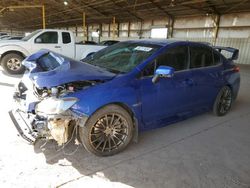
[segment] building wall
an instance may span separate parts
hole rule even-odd
[[[237,13],[231,14],[222,15],[219,20],[214,16],[210,15],[206,15],[197,17],[177,18],[174,20],[172,37],[176,39],[184,40],[201,41],[209,42],[216,45],[229,46],[234,47],[239,49],[240,51],[239,63],[246,64],[250,64],[250,13]],[[142,38],[150,38],[150,33],[152,28],[159,27],[164,27],[169,28],[170,23],[168,17],[156,20],[149,20],[141,22],[132,22],[116,23],[114,26],[110,21],[110,24],[95,24],[87,25],[85,32],[82,27],[83,26],[78,26],[60,29],[67,29],[73,31],[76,36],[76,41],[86,40],[99,41],[113,39],[122,41],[126,40],[130,40]],[[92,37],[92,32],[97,32],[95,31],[100,31],[100,38],[96,37]],[[11,31],[13,35],[19,35],[25,32],[23,31]],[[216,37],[216,23],[218,23],[218,28],[217,39]]]

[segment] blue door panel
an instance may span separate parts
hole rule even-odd
[[[142,109],[142,118],[145,124],[150,124],[164,120],[168,121],[170,118],[172,122],[172,117],[175,117],[183,113],[185,113],[191,110],[192,102],[194,96],[192,90],[193,82],[190,78],[192,73],[188,71],[177,72],[172,78],[161,78],[156,84],[152,83],[152,77],[139,80],[140,84],[140,88]]]
[[[220,66],[215,66],[200,68],[192,70],[192,77],[194,81],[194,92],[196,100],[194,101],[194,105],[199,106],[206,106],[210,108],[211,108],[218,93],[220,89],[221,89],[225,82],[223,78],[222,73],[224,69],[222,65],[218,65]]]

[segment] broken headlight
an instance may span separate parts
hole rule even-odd
[[[50,115],[60,114],[60,113],[64,112],[74,105],[78,100],[77,98],[72,97],[58,98],[52,97],[43,100],[36,105],[36,112],[44,113]]]

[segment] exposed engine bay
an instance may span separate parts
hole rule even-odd
[[[62,85],[56,87],[48,88],[37,88],[34,84],[33,90],[34,88],[34,94],[40,99],[44,99],[44,98],[53,96],[57,97],[65,95],[71,92],[74,92],[85,89],[88,87],[92,86],[96,84],[96,81],[76,81],[78,82],[73,82]]]

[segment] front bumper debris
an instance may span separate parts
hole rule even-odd
[[[9,114],[11,119],[17,130],[19,134],[18,135],[20,136],[30,143],[33,144],[37,138],[37,137],[36,133],[32,130],[32,126],[28,119],[25,117],[25,113],[17,109],[18,110],[13,110],[9,111]]]

